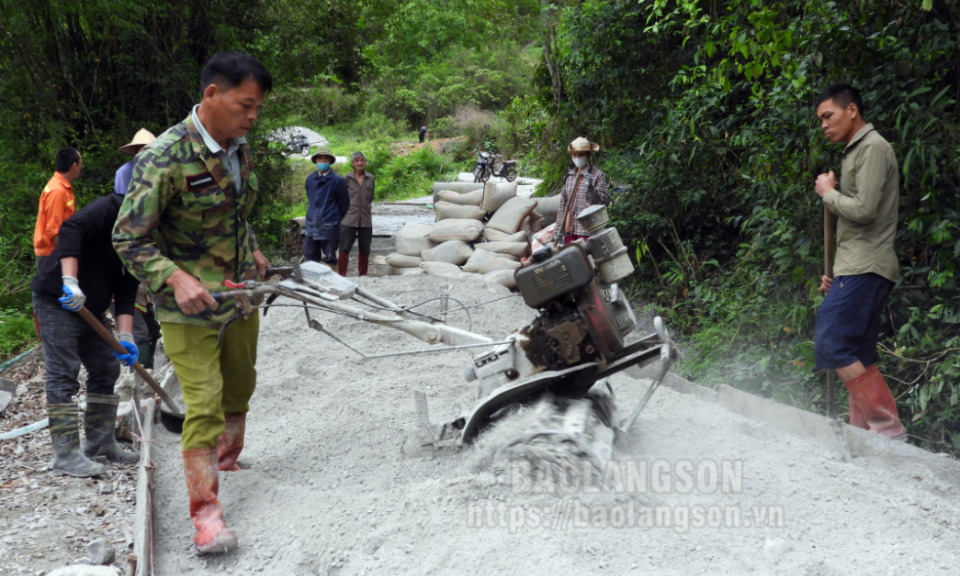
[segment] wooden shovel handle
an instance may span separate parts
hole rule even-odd
[[[118,354],[129,354],[128,350],[114,337],[113,333],[96,318],[85,306],[81,306],[77,312]],[[151,388],[155,392],[160,396],[161,400],[167,404],[175,415],[183,416],[182,412],[165,391],[161,387],[153,377],[139,362],[135,362],[132,367]]]
[[[835,225],[835,216],[825,204],[823,208],[824,214],[823,218],[824,226],[824,275],[833,279],[834,271]],[[827,396],[827,402],[828,414],[830,418],[836,418],[837,411],[836,400],[836,392],[835,375],[833,370],[826,370]]]
[[[824,274],[832,279],[834,268],[835,228],[836,216],[824,205]]]

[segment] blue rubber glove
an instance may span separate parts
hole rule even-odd
[[[129,352],[126,354],[120,354],[115,351],[113,353],[120,363],[124,366],[131,366],[137,362],[139,353],[137,346],[133,341],[133,336],[129,333],[120,333],[120,344]]]
[[[62,276],[63,284],[62,288],[64,296],[58,299],[64,309],[75,312],[80,310],[85,301],[86,297],[80,288],[76,278],[69,276]]]

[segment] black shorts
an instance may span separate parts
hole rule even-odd
[[[836,277],[830,290],[817,311],[815,338],[815,366],[817,370],[844,368],[859,361],[866,367],[875,364],[878,356],[876,351],[882,314],[894,285],[892,281],[873,273]]]

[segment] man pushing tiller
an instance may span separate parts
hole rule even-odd
[[[132,180],[122,205],[113,238],[115,248],[131,271],[155,293],[166,354],[173,363],[187,408],[182,433],[182,453],[191,517],[198,533],[193,540],[200,554],[229,551],[237,546],[237,535],[226,527],[219,495],[218,471],[238,471],[237,459],[244,445],[246,416],[256,383],[256,355],[260,321],[256,312],[230,324],[218,345],[218,332],[236,309],[232,300],[219,307],[208,291],[221,289],[228,283],[264,278],[269,262],[259,250],[248,219],[258,191],[250,147],[245,140],[272,85],[271,75],[259,61],[243,53],[218,53],[207,62],[201,73],[202,102],[180,123],[168,129],[136,157]]]
[[[816,369],[833,369],[848,390],[850,424],[894,439],[905,440],[906,432],[899,419],[895,401],[887,384],[876,366],[877,354],[876,350],[882,313],[898,276],[898,263],[894,246],[898,218],[899,180],[898,164],[890,145],[862,116],[863,107],[859,93],[849,85],[836,84],[823,91],[815,104],[825,137],[832,142],[845,144],[841,173],[842,187],[838,187],[833,171],[818,176],[814,187],[825,207],[837,216],[837,250],[833,277],[822,276],[820,288],[826,295],[817,313],[815,340]]]

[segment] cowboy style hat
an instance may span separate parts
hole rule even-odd
[[[578,137],[569,144],[567,150],[568,153],[573,152],[593,152],[600,150],[599,144],[593,143],[582,137]]]
[[[134,136],[131,142],[119,148],[118,151],[125,155],[134,156],[145,146],[153,142],[156,138],[153,133],[145,129],[141,128]]]

